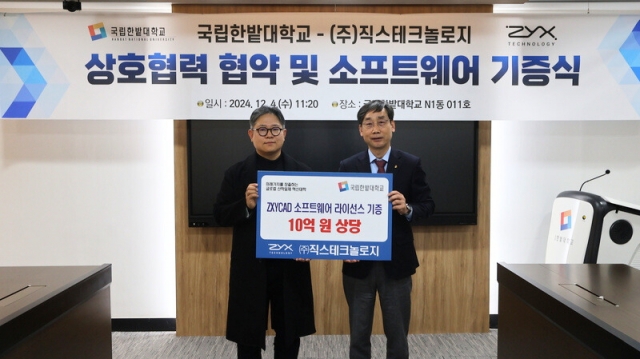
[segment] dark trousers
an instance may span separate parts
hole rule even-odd
[[[297,359],[300,345],[300,338],[295,336],[293,332],[287,330],[285,318],[284,304],[283,271],[280,261],[275,260],[268,262],[267,269],[267,280],[268,302],[265,307],[271,306],[271,325],[276,333],[274,340],[274,359]],[[239,344],[237,344],[238,359],[262,359],[261,348]]]
[[[300,343],[299,337],[287,346],[283,337],[276,334],[274,341],[274,359],[296,359],[298,355]],[[256,347],[237,344],[238,359],[262,359],[261,347]]]
[[[371,359],[371,343],[370,339],[372,331],[376,292],[379,296],[382,315],[384,332],[387,339],[387,359],[409,359],[408,343],[407,339],[410,321],[412,280],[410,276],[400,279],[394,279],[387,276],[381,262],[376,262],[368,276],[363,279],[359,279],[343,275],[343,285],[346,298],[349,308],[350,344],[349,359]]]

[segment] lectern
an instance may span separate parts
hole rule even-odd
[[[554,199],[548,235],[545,263],[621,263],[640,269],[640,206],[581,191],[566,191],[561,193]]]

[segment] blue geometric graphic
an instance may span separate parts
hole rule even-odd
[[[627,38],[622,45],[619,50],[626,62],[634,73],[636,78],[640,80],[640,21],[638,21],[633,29]]]
[[[0,114],[2,118],[49,118],[55,108],[68,88],[69,84],[67,79],[43,45],[24,15],[17,15],[5,14],[0,20],[0,94]]]
[[[635,109],[636,113],[640,115],[640,28],[638,16],[619,16],[609,30],[602,40],[598,49],[603,60],[609,72],[620,86],[620,88],[625,94],[631,106]]]
[[[21,79],[23,84],[19,91],[7,110],[2,115],[3,118],[26,118],[46,85],[46,82],[38,70],[29,56],[23,48],[4,48],[0,47],[0,51],[7,59]]]

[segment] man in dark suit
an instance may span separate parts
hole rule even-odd
[[[420,158],[391,147],[391,139],[396,127],[393,108],[384,102],[377,100],[368,103],[361,107],[357,115],[360,134],[368,146],[367,150],[341,161],[339,171],[344,172],[384,172],[393,174],[393,190],[387,195],[392,205],[392,261],[344,261],[343,266],[343,286],[349,309],[350,339],[350,350],[349,355],[351,359],[371,359],[370,337],[372,330],[376,292],[379,296],[383,320],[383,326],[387,341],[387,359],[408,359],[409,353],[407,340],[411,309],[411,297],[412,281],[411,276],[419,265],[414,244],[411,221],[431,215],[435,207],[421,162]]]
[[[301,337],[315,333],[313,298],[309,262],[304,260],[256,259],[256,209],[258,195],[257,170],[282,171],[311,171],[309,167],[287,155],[282,150],[286,135],[285,121],[280,109],[263,105],[251,114],[248,135],[257,151],[244,160],[230,167],[226,172],[214,206],[214,217],[222,226],[233,226],[226,339],[237,342],[238,359],[260,359],[265,348],[265,332],[267,328],[268,309],[271,305],[271,324],[276,333],[274,341],[274,355],[276,359],[297,359]]]

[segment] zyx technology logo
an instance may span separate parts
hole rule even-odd
[[[547,28],[537,25],[539,26],[532,27],[520,25],[511,25],[506,27],[510,30],[509,35],[508,33],[509,38],[528,39],[532,37],[539,39],[544,40],[545,37],[550,37],[557,41],[557,37],[551,32],[557,27],[553,26]]]

